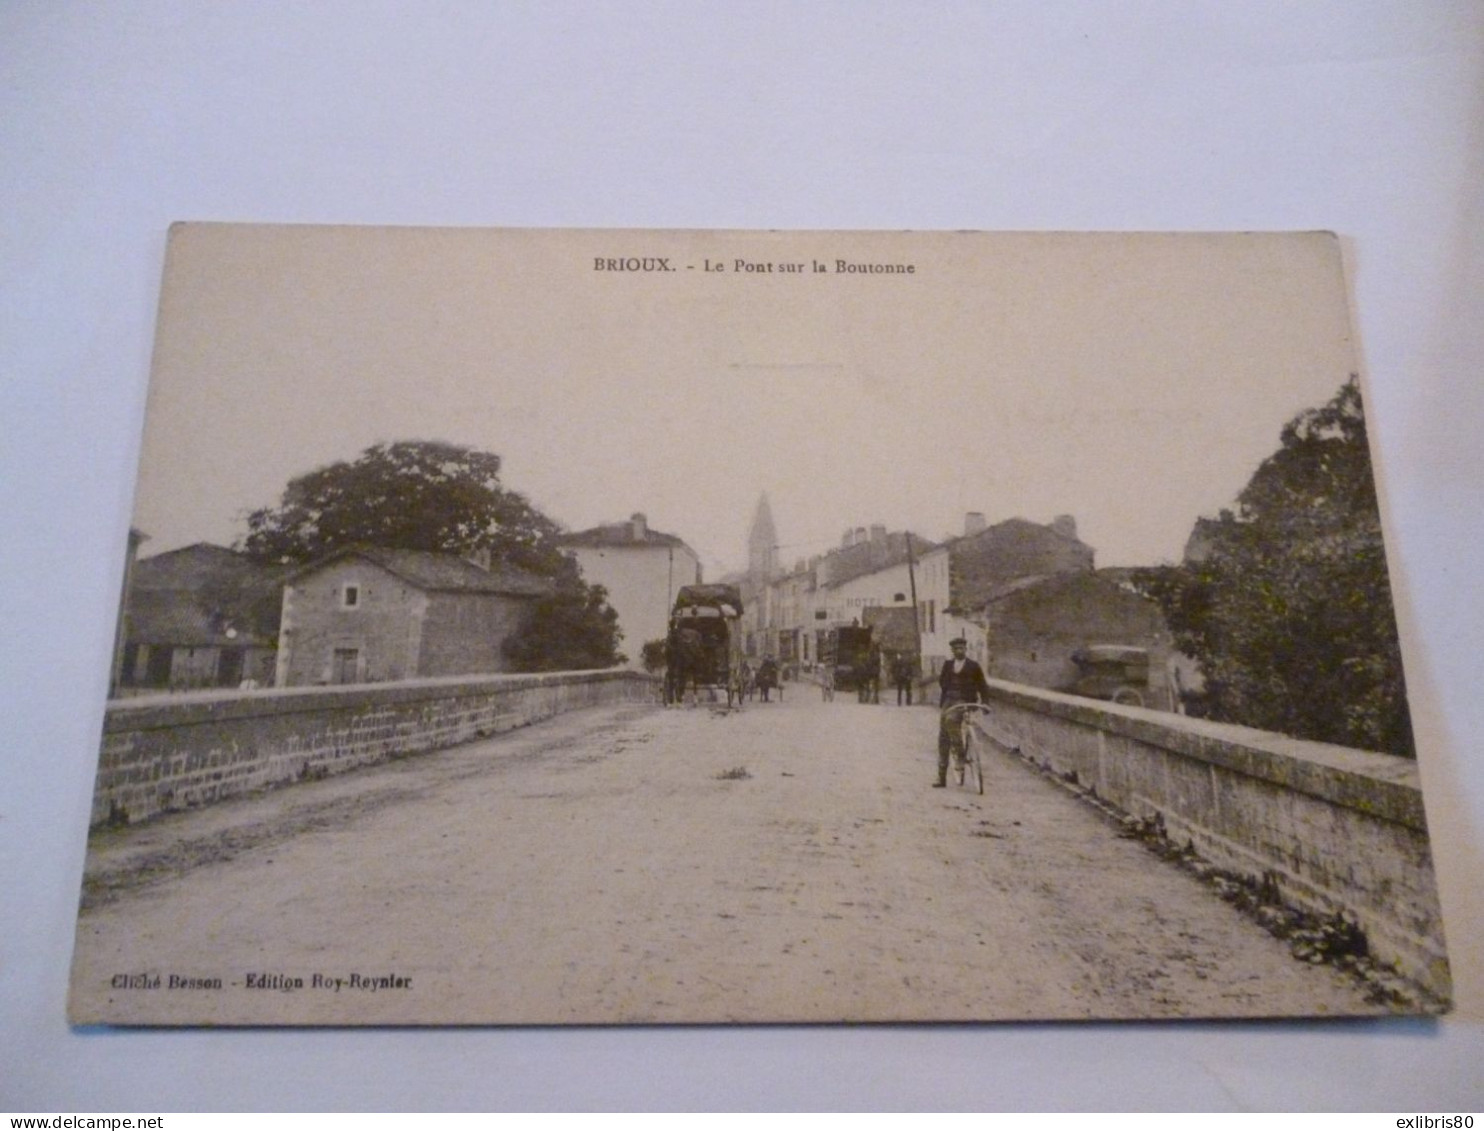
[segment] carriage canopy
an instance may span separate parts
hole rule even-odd
[[[739,588],[734,585],[718,583],[682,586],[676,597],[673,611],[675,616],[688,615],[718,615],[730,618],[741,617],[743,606]]]

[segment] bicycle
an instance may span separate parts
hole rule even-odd
[[[943,710],[942,714],[945,719],[950,719],[957,713],[957,740],[950,745],[951,764],[956,784],[962,786],[966,784],[981,796],[984,792],[984,781],[982,763],[982,737],[972,721],[975,712],[989,713],[989,708],[977,703],[961,703],[951,705]]]

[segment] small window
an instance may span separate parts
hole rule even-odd
[[[355,608],[359,606],[360,587],[356,584],[346,584],[342,591],[342,606],[345,608]]]

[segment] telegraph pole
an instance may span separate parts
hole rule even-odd
[[[912,543],[913,535],[909,530],[906,534],[907,552],[907,561],[909,576],[909,593],[913,608],[916,651],[918,657],[919,675],[921,675],[922,654],[921,639],[922,633],[921,614],[919,609],[915,581],[915,568]]]

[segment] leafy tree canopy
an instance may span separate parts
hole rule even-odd
[[[1198,523],[1194,541],[1201,546],[1183,565],[1143,571],[1142,588],[1162,605],[1180,648],[1199,662],[1207,685],[1198,709],[1211,717],[1300,737],[1413,756],[1414,748],[1360,392],[1354,375],[1328,404],[1299,414],[1281,432],[1281,447],[1259,467],[1232,509]]]
[[[517,670],[531,672],[602,668],[624,663],[627,658],[617,650],[621,635],[617,614],[607,603],[605,589],[599,585],[589,585],[581,581],[577,568],[570,563],[556,578],[556,588],[552,594],[537,601],[531,617],[522,632],[507,641],[504,651]]]
[[[667,639],[662,637],[645,642],[641,649],[641,662],[645,671],[651,674],[658,674],[664,671],[667,661]]]
[[[558,569],[561,556],[551,541],[560,528],[519,494],[500,485],[500,456],[441,442],[404,441],[370,446],[355,461],[339,461],[297,477],[288,483],[278,505],[250,512],[247,519],[248,533],[239,548],[262,563],[304,563],[346,545],[361,543],[394,548],[463,554],[488,549],[492,559],[548,575]]]
[[[352,544],[467,555],[486,551],[491,561],[524,569],[554,581],[554,593],[540,600],[522,631],[507,642],[507,653],[520,671],[607,667],[621,662],[616,613],[607,605],[605,589],[584,583],[576,566],[555,544],[560,527],[519,494],[501,485],[499,455],[436,441],[404,441],[372,445],[353,461],[336,462],[292,479],[277,505],[253,511],[247,517],[248,532],[237,547],[263,564],[301,564]]]

